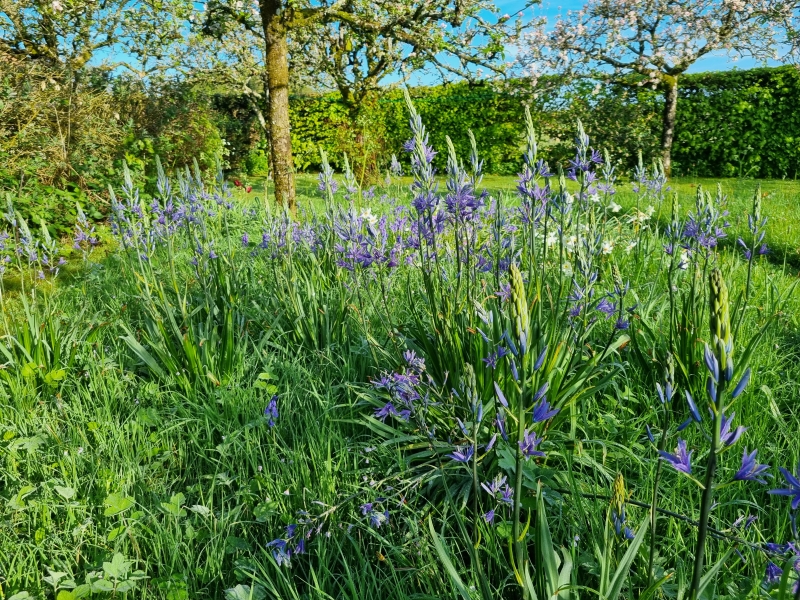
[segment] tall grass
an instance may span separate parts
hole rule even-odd
[[[793,597],[798,555],[791,473],[800,455],[798,295],[783,233],[772,229],[787,213],[772,214],[753,184],[726,194],[726,187],[671,188],[658,165],[638,168],[627,185],[579,128],[572,163],[550,167],[539,154],[530,119],[523,133],[525,149],[514,190],[487,190],[479,148],[460,158],[450,145],[444,177],[435,174],[425,126],[409,102],[411,134],[403,167],[411,176],[367,191],[346,173],[338,179],[323,159],[316,201],[297,217],[192,169],[159,177],[156,199],[145,205],[127,176],[116,191],[111,224],[117,248],[102,260],[96,251],[97,234],[81,219],[69,256],[8,210],[1,264],[21,283],[2,292],[4,323],[0,396],[0,589],[5,598],[115,596],[137,598],[362,598]],[[70,279],[57,272],[60,255],[77,263]]]

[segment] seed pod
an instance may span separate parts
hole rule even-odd
[[[515,264],[511,263],[509,270],[511,289],[511,296],[510,309],[516,337],[520,347],[520,352],[523,356],[526,352],[529,332],[529,317],[527,301],[525,289],[521,273]]]

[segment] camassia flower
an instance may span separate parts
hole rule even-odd
[[[798,465],[797,471],[797,475],[794,475],[784,468],[779,468],[780,471],[787,483],[787,487],[785,488],[775,489],[769,490],[768,494],[788,496],[792,498],[791,505],[791,509],[794,511],[800,508],[800,465]]]
[[[538,445],[542,442],[542,438],[539,438],[535,432],[530,432],[526,429],[524,432],[523,439],[519,444],[520,450],[523,456],[527,459],[533,456],[545,457],[545,453],[537,450]]]
[[[679,438],[677,447],[674,455],[670,454],[665,451],[659,451],[659,455],[670,464],[673,468],[686,474],[691,475],[691,456],[694,451],[687,451],[687,445],[685,440]]]
[[[461,463],[468,463],[471,459],[474,453],[474,448],[471,446],[469,446],[463,450],[457,449],[452,453],[448,455],[453,461]]]
[[[264,411],[264,414],[268,421],[269,427],[274,427],[279,416],[277,404],[278,399],[278,395],[273,395]]]
[[[758,450],[754,450],[748,454],[746,447],[743,452],[741,467],[734,476],[734,480],[741,481],[755,481],[763,485],[767,484],[763,474],[769,469],[769,465],[758,464],[756,458]]]

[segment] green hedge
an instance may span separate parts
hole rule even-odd
[[[626,168],[634,165],[640,150],[647,161],[658,156],[662,102],[658,92],[607,85],[598,90],[591,83],[578,84],[556,92],[539,95],[520,80],[499,91],[489,86],[463,83],[411,89],[411,95],[428,129],[433,147],[440,152],[436,166],[444,168],[445,135],[449,135],[461,157],[469,152],[468,128],[474,132],[488,174],[514,174],[519,169],[525,104],[531,106],[542,148],[552,162],[564,162],[570,157],[576,119],[580,118],[594,142],[610,151]],[[675,174],[717,177],[742,176],[777,178],[796,177],[800,163],[800,76],[795,67],[783,67],[686,75],[681,78],[673,162]],[[382,169],[410,135],[406,109],[399,89],[382,93],[362,110],[358,128],[352,127],[348,111],[335,94],[292,97],[291,112],[295,165],[300,170],[315,170],[319,167],[318,149],[321,145],[339,163],[343,151],[358,160],[366,143],[370,148],[370,157]],[[359,129],[366,140],[356,144],[354,129]]]
[[[784,67],[697,74],[684,77],[680,82],[674,158],[678,171],[687,174],[719,177],[746,176],[762,178],[796,178],[800,167],[800,70],[794,67]]]

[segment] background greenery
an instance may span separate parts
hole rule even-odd
[[[127,78],[89,72],[69,86],[42,66],[6,70],[0,77],[0,191],[13,193],[17,208],[36,224],[44,218],[53,233],[66,233],[74,219],[75,203],[79,201],[96,220],[108,211],[107,188],[126,161],[147,195],[155,184],[154,158],[157,154],[169,169],[197,160],[204,170],[220,160],[227,171],[256,176],[269,173],[268,144],[250,99],[198,81],[168,81],[145,87]],[[523,81],[510,81],[500,87],[462,83],[412,89],[411,94],[429,128],[433,147],[444,149],[447,134],[461,156],[469,153],[468,129],[473,132],[482,151],[485,173],[515,175],[523,143],[518,133],[525,105],[530,106],[540,138],[540,148],[551,157],[551,164],[565,164],[571,158],[574,124],[580,118],[592,139],[601,140],[625,176],[637,164],[639,152],[647,165],[658,153],[661,103],[657,92],[634,86],[599,86],[586,82],[563,87],[555,79],[545,79],[533,90]],[[800,70],[784,67],[688,75],[681,80],[673,174],[697,177],[795,178],[800,166]],[[295,94],[290,102],[294,159],[298,171],[318,171],[320,147],[327,151],[333,165],[340,169],[346,152],[360,181],[373,184],[385,172],[392,154],[400,154],[408,126],[399,89],[368,96],[356,112],[344,105],[337,94]],[[446,158],[440,153],[434,165],[443,172]]]

